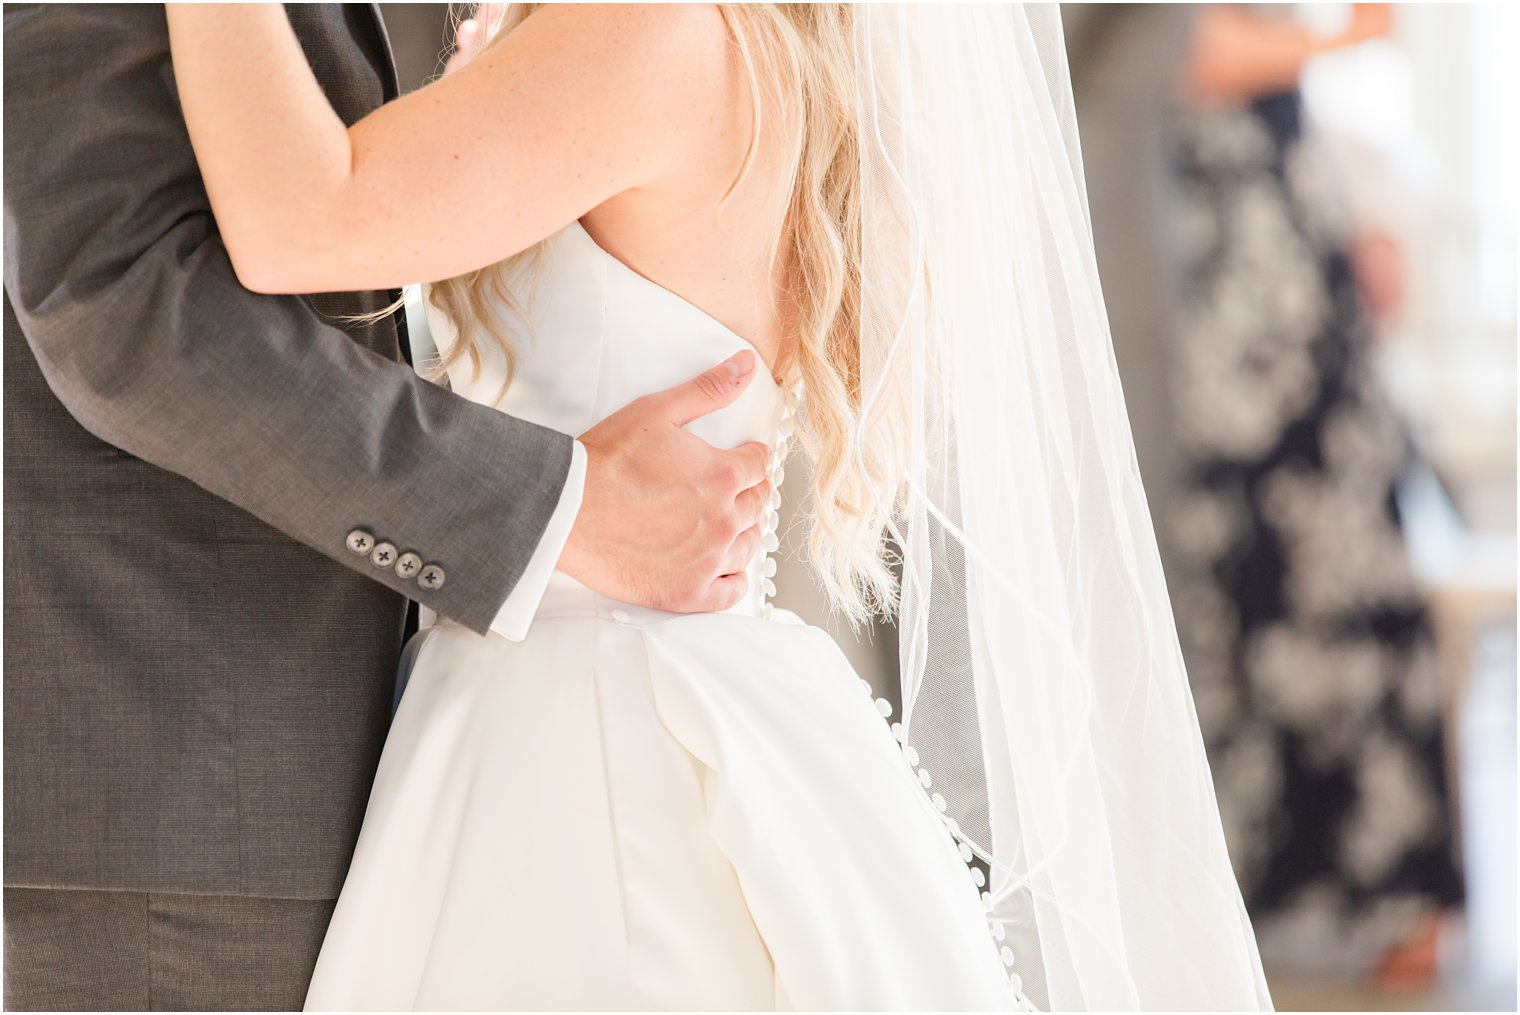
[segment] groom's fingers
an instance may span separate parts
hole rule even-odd
[[[714,581],[709,588],[705,601],[695,612],[719,612],[729,609],[741,601],[748,590],[748,577],[742,572],[720,576]]]
[[[736,508],[741,526],[746,528],[758,523],[766,510],[770,499],[772,487],[768,479],[741,492],[736,500]]]
[[[751,442],[727,452],[720,452],[724,459],[730,485],[727,492],[741,499],[745,493],[764,485],[768,486],[767,473],[771,450],[767,445],[757,442]],[[767,488],[765,496],[770,496]]]
[[[752,561],[759,547],[761,539],[760,525],[756,524],[746,529],[736,537],[728,552],[723,572],[725,576],[744,572]]]
[[[686,382],[650,396],[659,406],[666,419],[677,426],[684,426],[696,419],[729,405],[738,398],[754,377],[757,359],[754,353],[746,350],[737,354]]]

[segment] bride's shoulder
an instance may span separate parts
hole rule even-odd
[[[666,154],[680,164],[692,150],[711,143],[712,127],[737,115],[741,80],[724,14],[713,4],[549,4],[536,10],[515,29],[523,67],[552,94],[552,103],[568,108],[570,122],[586,122],[574,113],[576,104],[590,102],[600,107],[608,130],[632,136],[658,137]],[[601,141],[611,145],[616,138],[604,133]]]
[[[730,34],[726,21],[717,4],[662,3],[602,4],[561,3],[543,5],[528,20],[539,23],[545,32],[568,40],[595,41],[596,48],[617,47],[627,55],[669,62],[671,70],[699,71],[719,69],[726,60]],[[647,67],[651,71],[666,69],[657,65]]]

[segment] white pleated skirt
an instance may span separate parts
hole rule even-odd
[[[310,986],[307,1009],[688,1010],[979,1010],[1008,1008],[1015,1002],[975,884],[935,809],[927,802],[871,696],[828,635],[788,618],[612,612],[540,617],[520,644],[448,626],[428,629],[381,761],[357,851]]]

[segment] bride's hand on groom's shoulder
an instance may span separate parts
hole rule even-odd
[[[746,570],[760,544],[759,523],[772,490],[766,476],[770,448],[754,442],[730,451],[718,450],[682,427],[735,401],[753,379],[758,361],[752,352],[742,352],[686,383],[639,399],[604,420],[579,438],[587,452],[587,469],[582,505],[557,567],[595,591],[619,600],[679,612],[720,611],[737,603],[747,591]]]
[[[488,37],[493,26],[499,22],[508,5],[500,3],[486,3],[478,5],[472,16],[463,20],[456,26],[453,49],[446,62],[442,76],[447,76],[470,62],[479,52]]]

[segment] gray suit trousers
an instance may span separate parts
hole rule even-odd
[[[134,892],[5,888],[4,1006],[10,1010],[96,1010],[100,1011],[197,1010],[299,1011],[336,901]]]

